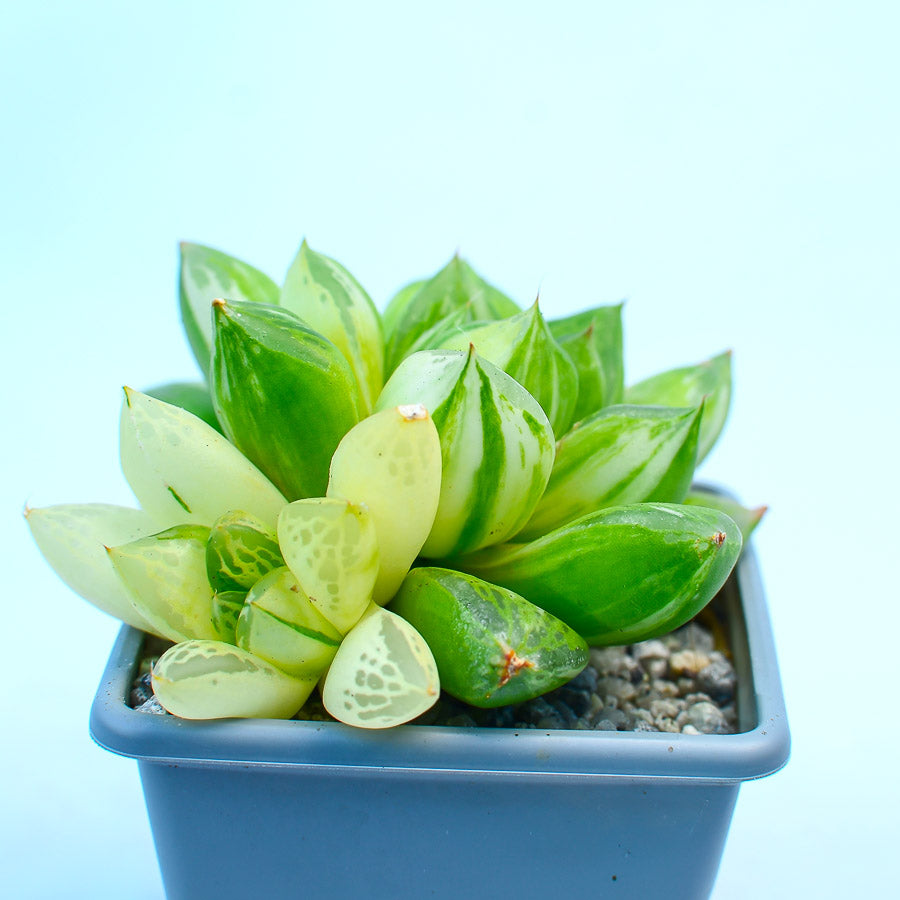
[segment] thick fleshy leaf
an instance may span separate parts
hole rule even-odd
[[[318,678],[331,661],[341,640],[341,635],[316,609],[295,577],[286,566],[267,574],[248,593],[238,621],[235,634],[237,645],[293,676]]]
[[[212,350],[212,333],[211,303],[214,299],[221,298],[238,301],[256,301],[271,304],[279,303],[279,288],[269,277],[252,266],[222,252],[202,245],[184,242],[180,246],[180,263],[179,290],[181,314],[186,334],[204,377],[208,374]]]
[[[533,397],[508,375],[470,350],[469,354],[452,351],[422,351],[405,360],[390,379],[377,403],[377,409],[420,403],[430,410],[440,438],[442,461],[441,495],[432,530],[422,549],[422,555],[435,558],[462,553],[505,540],[519,530],[529,518],[549,478],[554,452],[553,434],[547,417]]]
[[[94,504],[67,504],[38,508],[26,508],[25,517],[34,539],[44,557],[64,582],[74,591],[97,607],[131,626],[150,633],[160,633],[134,609],[129,593],[110,563],[106,547],[131,541],[158,532],[159,526],[149,514],[142,510],[98,503]]]
[[[141,505],[163,528],[182,523],[211,524],[227,511],[238,508],[248,511],[273,527],[281,508],[287,501],[269,480],[224,437],[204,422],[186,411],[126,387],[121,419],[120,442],[121,465],[126,478]]]
[[[196,382],[172,382],[146,389],[143,393],[152,397],[183,409],[196,416],[221,433],[221,428],[215,415],[208,386],[204,383]]]
[[[327,673],[322,690],[323,703],[328,712],[341,722],[363,728],[378,729],[403,724],[422,714],[437,701],[440,691],[440,681],[434,658],[425,640],[403,619],[385,609],[373,605],[369,611],[344,639]]]
[[[220,641],[195,640],[177,644],[165,652],[154,665],[152,673],[153,688],[159,702],[172,714],[187,719],[210,719],[236,717],[273,718],[286,719],[294,715],[303,705],[315,686],[317,679],[292,677],[247,651]]]
[[[206,576],[206,544],[209,534],[209,527],[197,525],[181,525],[156,534],[108,549],[110,561],[130,593],[131,601],[141,616],[151,623],[158,633],[175,642],[194,639],[219,639],[224,636],[217,628],[212,611],[213,591]]]
[[[421,567],[410,571],[390,608],[413,625],[426,641],[435,657],[443,689],[456,698],[475,706],[484,708],[524,702],[566,683],[584,668],[588,660],[588,647],[584,640],[563,622],[510,590],[490,584],[473,576],[446,569]]]
[[[692,407],[704,402],[704,411],[698,443],[698,465],[709,453],[716,441],[725,423],[729,409],[731,390],[731,352],[727,351],[699,364],[668,370],[653,376],[627,388],[625,396],[627,403],[681,407]]]
[[[214,628],[224,641],[234,644],[236,640],[235,634],[238,618],[243,609],[246,591],[218,591],[213,595],[212,606],[212,613]]]
[[[717,511],[693,506],[651,503],[608,508],[588,515],[533,542],[492,547],[453,562],[455,567],[518,593],[565,621],[592,645],[627,644],[660,636],[684,624],[704,607],[724,583],[741,553],[741,532],[732,519]]]
[[[467,307],[472,321],[491,321],[508,317],[520,311],[518,306],[508,297],[485,281],[460,257],[455,255],[452,260],[406,301],[402,311],[398,311],[387,347],[386,358],[386,371],[391,372],[411,351],[413,346],[423,333],[460,308]]]
[[[267,305],[216,302],[214,355],[212,368],[213,396],[217,416],[228,438],[278,486],[290,500],[324,495],[330,460],[341,438],[359,419],[360,390],[349,364],[334,344],[302,323],[293,313]]]
[[[572,421],[579,421],[605,406],[622,403],[624,393],[624,379],[622,313],[623,303],[602,306],[548,323],[551,333],[572,360],[578,372],[578,393]]]
[[[516,537],[516,541],[528,541],[600,508],[650,501],[682,502],[690,486],[696,462],[698,434],[702,419],[702,407],[691,410],[622,405],[606,407],[578,424],[558,442],[553,470],[546,490],[527,525]]]
[[[240,510],[232,510],[217,519],[211,528],[206,552],[207,572],[210,583],[215,591],[248,591],[258,580],[271,571],[285,565],[279,549],[276,533],[258,518]]]
[[[393,596],[422,547],[433,526],[440,496],[441,480],[441,447],[437,430],[425,407],[415,404],[384,409],[363,420],[347,433],[339,445],[332,460],[327,495],[364,504],[371,515],[377,538],[379,567],[372,598],[382,606]]]
[[[359,619],[370,603],[379,567],[379,557],[375,522],[367,507],[339,499],[315,498],[295,501],[284,508],[279,516],[278,537],[286,563],[314,606],[341,634],[345,634]]]
[[[410,282],[400,289],[389,301],[382,314],[382,322],[385,340],[389,340],[410,301],[426,283],[428,279],[423,279]]]
[[[281,293],[281,306],[294,313],[305,323],[336,345],[351,366],[360,388],[362,413],[370,411],[384,383],[384,344],[380,317],[370,297],[356,279],[337,261],[311,250],[304,240],[287,274]]]
[[[747,508],[730,497],[715,491],[699,487],[693,487],[688,493],[684,500],[684,504],[719,510],[734,520],[740,528],[745,545],[767,510],[767,506],[761,506],[754,508]]]
[[[457,332],[454,336],[444,335],[430,348],[466,350],[471,343],[479,355],[503,370],[531,393],[547,415],[555,434],[565,433],[572,421],[578,388],[578,374],[572,361],[553,338],[536,302],[529,309],[501,321],[477,324]]]

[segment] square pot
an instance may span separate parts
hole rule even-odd
[[[778,771],[789,756],[789,733],[768,615],[752,546],[747,546],[732,576],[713,603],[726,627],[737,677],[738,732],[731,735],[522,730],[409,725],[373,733],[330,722],[255,720],[190,721],[136,712],[126,702],[140,660],[144,634],[126,626],[121,630],[90,713],[93,740],[110,751],[137,759],[168,900],[253,897],[444,898],[590,896],[704,898],[712,889],[740,784]]]

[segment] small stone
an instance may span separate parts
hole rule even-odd
[[[645,667],[652,661],[667,660],[671,654],[670,649],[666,646],[664,642],[658,639],[652,639],[632,645],[632,655],[636,661]]]
[[[594,727],[595,730],[604,731],[616,731],[618,730],[616,725],[608,719],[604,718],[599,721]]]
[[[160,715],[169,715],[168,711],[161,705],[155,696],[147,700],[136,708],[138,712],[155,714]]]
[[[667,717],[673,719],[681,713],[685,707],[684,701],[678,701],[674,699],[667,698],[663,699],[652,700],[649,705],[649,713],[654,720]]]
[[[696,735],[701,733],[694,726],[690,724],[685,724],[682,729],[682,734],[692,734]]]
[[[717,658],[712,658],[709,664],[701,669],[697,675],[697,686],[720,704],[727,702],[733,697],[736,683],[736,675],[732,664],[719,654]]]
[[[690,706],[678,716],[677,722],[683,727],[690,726],[696,728],[698,732],[705,734],[726,734],[730,732],[727,721],[721,711],[713,703],[706,701],[701,701]]]
[[[682,646],[707,655],[713,651],[714,647],[714,640],[712,634],[706,629],[695,622],[691,622],[676,632],[678,639],[682,642]]]
[[[602,678],[598,681],[598,693],[605,695],[611,695],[621,700],[629,700],[634,698],[638,693],[636,686],[629,680],[619,677],[608,677]]]
[[[662,679],[658,679],[652,682],[651,690],[660,697],[677,697],[680,693],[677,685],[670,681]]]
[[[709,665],[711,661],[707,654],[695,650],[687,649],[672,654],[669,661],[669,665],[673,674],[677,676],[682,676],[695,677],[701,670]]]

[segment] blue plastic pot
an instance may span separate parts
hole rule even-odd
[[[384,732],[364,732],[336,723],[257,720],[187,721],[132,711],[125,702],[141,655],[142,633],[123,627],[92,707],[90,727],[93,739],[108,750],[137,759],[166,892],[170,900],[216,898],[472,898],[565,896],[703,898],[711,892],[741,782],[777,772],[789,758],[789,733],[768,616],[753,550],[748,546],[732,578],[715,601],[726,620],[737,674],[739,734],[723,735],[513,730],[407,726]]]

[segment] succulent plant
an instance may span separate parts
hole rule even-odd
[[[121,466],[140,508],[73,503],[26,510],[27,522],[45,558],[75,591],[124,622],[172,642],[153,667],[153,687],[163,707],[181,718],[293,717],[317,686],[332,717],[361,728],[383,728],[410,721],[431,707],[442,689],[463,702],[486,707],[529,700],[577,676],[588,660],[588,646],[635,642],[662,635],[693,617],[721,588],[764,509],[750,510],[692,484],[694,470],[721,432],[730,401],[730,353],[625,387],[620,303],[547,322],[536,303],[524,311],[457,256],[431,278],[411,282],[379,313],[361,284],[336,260],[312,251],[304,240],[282,287],[252,266],[210,248],[183,243],[179,294],[184,326],[203,380],[124,392],[120,436]]]

